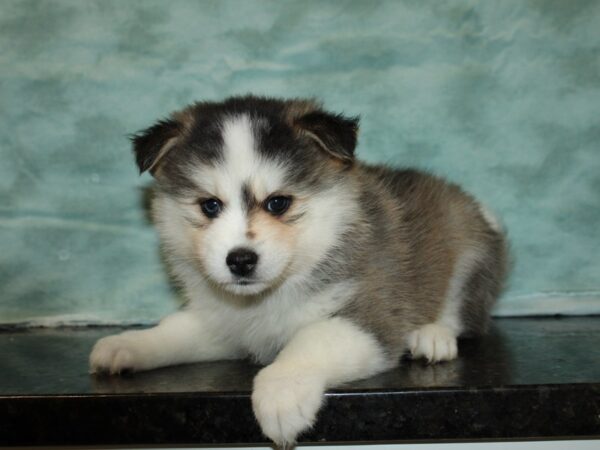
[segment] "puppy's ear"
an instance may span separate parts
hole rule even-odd
[[[359,117],[346,117],[339,115],[318,111],[314,111],[300,117],[295,120],[295,125],[305,134],[316,142],[319,147],[320,147],[331,156],[346,163],[351,163],[354,158],[354,151],[356,146],[359,123]]]
[[[133,149],[140,174],[148,170],[154,176],[158,165],[163,158],[176,144],[182,130],[181,124],[177,121],[172,119],[167,119],[160,121],[154,125],[146,129],[139,132],[131,137]]]

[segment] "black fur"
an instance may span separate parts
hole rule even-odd
[[[258,206],[258,202],[254,195],[250,186],[248,183],[244,183],[242,187],[242,192],[243,206],[246,212],[250,211],[257,206]]]
[[[140,174],[152,167],[164,145],[171,139],[178,136],[181,131],[181,126],[177,121],[170,119],[160,121],[151,127],[140,132],[132,136],[133,148]]]
[[[316,111],[307,114],[299,118],[296,122],[297,126],[313,134],[318,138],[323,149],[334,157],[346,162],[351,162],[354,157],[354,152],[357,142],[357,136],[359,117],[347,118],[341,115],[332,114],[320,111]]]
[[[140,173],[149,170],[154,176],[159,165],[162,173],[159,179],[159,185],[174,195],[194,189],[192,181],[188,179],[186,168],[197,164],[216,164],[222,160],[222,124],[227,118],[246,114],[254,125],[254,134],[257,141],[257,151],[268,159],[277,161],[290,168],[288,181],[296,185],[309,186],[326,182],[320,168],[326,160],[333,158],[344,162],[346,167],[352,164],[357,140],[358,118],[349,118],[323,111],[318,104],[304,101],[284,100],[252,96],[230,97],[222,102],[198,102],[147,129],[140,132],[133,137],[133,147]],[[172,148],[156,162],[163,146],[173,137],[178,137]],[[295,108],[300,111],[299,105],[309,105],[306,113],[289,114]],[[330,170],[325,172],[332,175]]]

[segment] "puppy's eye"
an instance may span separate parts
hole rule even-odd
[[[214,218],[218,216],[222,209],[223,204],[220,200],[213,198],[205,200],[200,202],[200,206],[203,213],[209,218]]]
[[[281,196],[275,196],[268,199],[265,203],[265,209],[270,213],[277,216],[282,214],[286,212],[290,205],[292,200],[291,197]]]

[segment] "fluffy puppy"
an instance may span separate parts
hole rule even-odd
[[[395,368],[405,351],[433,363],[457,358],[457,336],[484,332],[489,312],[502,286],[506,270],[506,242],[498,220],[457,186],[425,173],[362,164],[354,159],[359,119],[326,112],[312,100],[282,100],[249,96],[194,104],[136,135],[132,142],[140,172],[149,171],[156,179],[158,192],[153,204],[154,217],[172,274],[182,286],[187,299],[186,306],[151,329],[127,332],[99,340],[89,357],[92,370],[116,373],[191,362],[249,357],[267,366],[255,377],[252,406],[265,435],[277,443],[291,443],[314,422],[326,388]]]

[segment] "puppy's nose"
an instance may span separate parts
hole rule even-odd
[[[239,276],[245,276],[249,275],[253,272],[258,260],[258,255],[251,250],[243,248],[239,248],[231,251],[226,258],[226,263],[233,274]]]

